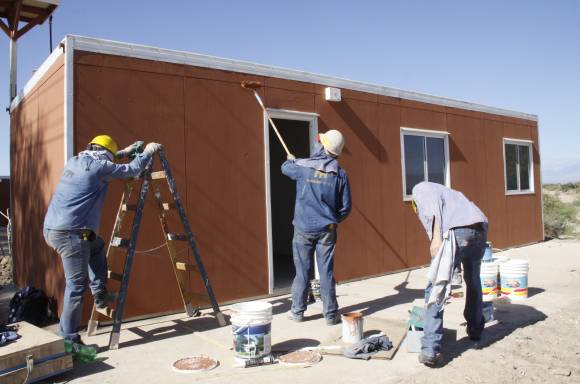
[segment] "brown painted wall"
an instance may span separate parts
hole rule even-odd
[[[46,246],[42,232],[44,216],[53,191],[60,178],[64,163],[64,74],[63,57],[62,54],[37,85],[11,114],[11,189],[13,205],[14,239],[14,280],[19,286],[30,285],[44,289],[49,296],[61,298],[64,287],[62,269],[59,257]]]
[[[502,137],[534,139],[535,190],[540,192],[539,177],[540,158],[537,143],[537,124],[533,122],[415,102],[342,89],[343,102],[337,103],[325,102],[321,85],[166,63],[83,52],[75,52],[74,138],[76,151],[80,151],[93,136],[103,133],[113,135],[121,147],[139,139],[162,142],[165,146],[210,278],[219,301],[232,300],[267,294],[268,285],[263,122],[261,112],[252,94],[239,87],[242,79],[260,80],[265,85],[260,91],[267,107],[319,113],[319,130],[338,129],[345,135],[347,144],[340,161],[349,174],[354,204],[351,216],[340,226],[335,268],[337,280],[343,281],[428,263],[428,243],[419,222],[402,198],[400,126],[450,132],[451,184],[479,205],[490,219],[490,239],[500,248],[542,240],[540,194],[506,197],[504,190]],[[129,293],[127,317],[182,308],[165,250],[156,250],[136,257]],[[163,241],[153,204],[149,201],[137,249],[146,250],[159,246]],[[101,226],[101,237],[108,239],[123,186],[123,182],[112,182]],[[50,179],[34,195],[49,196],[59,175],[50,173]],[[52,264],[45,274],[55,280],[62,279],[59,265]],[[193,290],[201,291],[200,279],[191,275],[188,281]],[[29,101],[24,104],[25,117],[34,111]],[[40,208],[33,217],[41,227]],[[192,263],[192,255],[185,251],[181,256]],[[26,265],[33,274],[39,274],[37,267]],[[112,268],[120,270],[120,260],[116,260]]]
[[[272,108],[319,113],[319,131],[335,128],[343,131],[348,144],[340,161],[349,174],[354,201],[352,214],[340,229],[336,260],[336,276],[339,281],[353,279],[428,263],[426,237],[417,219],[402,200],[400,126],[450,132],[451,184],[479,205],[490,218],[491,228],[490,237],[496,247],[504,247],[542,240],[540,194],[506,197],[504,191],[502,137],[536,139],[537,126],[532,122],[346,90],[340,103],[325,102],[320,85],[180,65],[89,53],[76,52],[75,140],[77,149],[81,149],[91,136],[101,133],[113,134],[122,144],[141,138],[147,141],[160,141],[168,147],[169,158],[177,173],[181,191],[188,204],[188,213],[213,285],[220,301],[266,294],[268,282],[262,115],[252,95],[239,86],[241,79],[258,79],[266,85],[260,91],[267,106]],[[145,287],[155,273],[167,281],[156,293],[169,299],[153,300],[139,296],[133,288],[130,300],[130,315],[179,308],[172,277],[163,251],[147,257],[147,261],[137,260],[135,265],[136,275],[132,287]],[[151,248],[162,243],[155,218],[150,211],[139,248]],[[108,236],[121,186],[115,186],[108,199],[109,213],[103,222],[103,235]],[[190,284],[195,289],[201,289],[198,278],[190,277]],[[535,145],[535,170],[539,170],[539,155]],[[535,190],[539,190],[538,176]]]

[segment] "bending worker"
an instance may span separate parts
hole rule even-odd
[[[292,306],[288,316],[293,320],[299,322],[303,320],[309,284],[309,273],[311,266],[311,260],[316,250],[316,260],[320,276],[320,287],[324,318],[329,326],[340,322],[333,274],[334,254],[337,237],[337,224],[347,217],[351,209],[351,196],[347,174],[339,165],[337,159],[340,155],[344,145],[343,135],[335,129],[319,135],[320,143],[317,143],[314,155],[305,159],[296,159],[290,154],[287,161],[282,164],[282,173],[296,181],[296,196],[294,218],[293,257],[296,273],[292,286]]]
[[[443,335],[443,313],[445,302],[449,297],[451,292],[450,282],[454,269],[462,263],[466,290],[464,316],[467,323],[467,333],[469,338],[475,341],[479,340],[484,327],[484,318],[482,312],[482,294],[480,278],[480,267],[486,244],[488,222],[486,217],[479,208],[461,193],[439,184],[428,182],[421,182],[414,187],[412,193],[413,200],[411,204],[431,241],[430,252],[432,258],[428,275],[429,279],[425,292],[424,335],[421,340],[422,347],[418,362],[434,368],[442,363],[441,350],[441,343]]]
[[[104,240],[98,236],[102,209],[110,180],[131,178],[139,175],[155,152],[161,148],[161,144],[149,143],[143,151],[143,142],[137,142],[118,152],[116,142],[108,135],[101,135],[94,138],[89,144],[86,150],[68,160],[60,180],[50,202],[44,222],[44,236],[47,244],[61,256],[66,283],[63,301],[63,309],[60,318],[60,335],[72,343],[82,344],[79,334],[83,297],[87,284],[87,278],[90,278],[90,286],[97,308],[104,308],[112,300],[106,289],[107,277],[107,263],[104,251]],[[115,158],[134,157],[133,161],[125,164],[115,164]]]

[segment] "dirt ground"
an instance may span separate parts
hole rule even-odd
[[[495,320],[487,325],[480,342],[474,343],[467,338],[462,314],[464,298],[452,299],[445,311],[444,366],[435,370],[417,363],[417,354],[407,352],[404,341],[392,360],[373,359],[365,361],[325,354],[321,362],[310,366],[290,367],[281,364],[245,369],[233,368],[233,360],[231,327],[218,327],[207,311],[199,318],[188,318],[180,314],[125,324],[121,337],[121,349],[107,351],[108,335],[106,326],[95,336],[84,338],[87,343],[96,343],[102,348],[95,363],[75,367],[74,371],[55,378],[49,382],[94,384],[111,383],[185,383],[198,382],[247,384],[252,383],[374,383],[494,383],[580,383],[580,240],[554,240],[501,252],[506,257],[529,260],[530,266],[530,286],[528,300],[514,302],[496,301]],[[426,269],[409,271],[338,285],[337,291],[341,312],[361,311],[366,319],[372,318],[406,322],[410,307],[423,304]],[[325,345],[341,327],[327,327],[318,305],[309,306],[304,323],[295,323],[285,317],[291,303],[287,295],[267,299],[274,306],[274,318],[272,322],[272,349]],[[179,358],[201,354],[220,360],[220,365],[215,370],[189,375],[172,372],[170,365]]]
[[[501,337],[501,332],[492,331],[493,326],[485,331],[494,332],[494,337],[500,338],[491,344],[484,342],[477,347],[462,352],[461,358],[454,359],[443,368],[424,371],[399,382],[408,384],[413,383],[529,383],[580,383],[580,339],[579,335],[580,325],[580,299],[570,305],[566,310],[557,313],[545,319],[538,313],[528,313],[529,321],[536,324],[524,327],[520,324],[513,332],[505,337]],[[461,345],[456,345],[451,349],[452,353],[461,351]]]

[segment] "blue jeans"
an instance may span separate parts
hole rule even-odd
[[[44,229],[44,236],[47,244],[59,254],[62,261],[66,284],[63,301],[63,308],[60,318],[60,335],[66,339],[74,341],[80,340],[78,335],[81,319],[84,292],[87,286],[87,278],[90,278],[90,289],[94,295],[106,289],[107,275],[107,263],[104,251],[104,242],[99,236],[91,241],[82,239],[80,231],[56,230]]]
[[[295,315],[302,316],[306,308],[306,303],[309,286],[309,272],[311,268],[311,260],[316,250],[316,260],[320,276],[320,292],[323,303],[323,313],[326,319],[330,319],[335,318],[338,314],[338,304],[336,299],[335,282],[333,275],[333,258],[337,237],[336,229],[331,229],[317,233],[302,233],[295,227],[293,241],[293,257],[296,273],[292,286],[292,305],[291,310]]]
[[[479,337],[484,327],[484,321],[482,311],[482,291],[480,277],[481,260],[485,249],[487,237],[487,230],[485,226],[481,229],[465,228],[455,228],[455,234],[457,246],[455,258],[455,268],[462,264],[464,280],[466,285],[466,293],[464,313],[464,317],[467,323],[467,334],[473,337]],[[441,351],[441,343],[443,336],[443,316],[444,302],[440,305],[434,303],[430,307],[425,306],[424,320],[424,335],[422,339],[422,353],[427,356],[433,356]],[[425,290],[425,302],[427,302],[433,285],[429,282]]]

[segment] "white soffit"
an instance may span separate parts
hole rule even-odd
[[[405,91],[375,84],[356,81],[291,69],[205,55],[141,45],[80,36],[72,35],[68,36],[74,40],[74,46],[76,50],[173,63],[202,67],[291,80],[375,94],[455,108],[518,118],[538,122],[537,115],[525,113],[442,97],[410,91]]]

